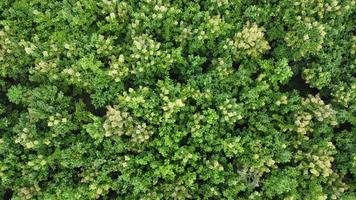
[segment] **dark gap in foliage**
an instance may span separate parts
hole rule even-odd
[[[281,170],[293,167],[296,167],[300,164],[297,162],[280,162],[282,163],[277,163],[276,166],[279,167],[277,168]]]
[[[224,155],[225,160],[226,158],[226,165],[224,162],[224,168],[226,168],[226,169],[230,167],[230,165],[234,173],[237,173],[238,169],[237,168],[236,161],[234,157],[228,156],[224,153],[223,153]]]
[[[342,179],[342,181],[346,183],[350,183],[355,182],[356,178],[356,176],[352,173],[351,173],[349,169]]]
[[[5,102],[2,102],[2,103],[7,106],[8,110],[14,110],[21,112],[27,112],[27,107],[20,102],[21,103],[17,104],[10,102],[6,94],[1,92],[0,93],[0,99]],[[4,114],[6,114],[5,112]]]
[[[140,171],[144,173],[146,173],[150,171],[151,167],[150,166],[146,164],[146,165],[139,166],[141,167],[141,170]]]
[[[333,99],[333,97],[331,95],[332,92],[330,88],[325,88],[325,87],[321,89],[319,93],[322,98],[323,101],[327,104],[331,104]]]
[[[89,111],[95,115],[101,117],[105,116],[106,114],[106,109],[107,108],[103,107],[96,108],[92,102],[91,96],[90,94],[86,92],[81,90],[80,88],[76,88],[75,86],[71,85],[67,86],[66,88],[65,84],[63,87],[64,95],[73,97],[73,99],[82,100],[86,107],[88,111]]]
[[[52,180],[53,182],[53,178],[51,175],[48,179],[47,177],[47,180],[43,180],[39,181],[38,186],[41,188],[46,188],[48,186],[48,182],[49,184]]]
[[[22,82],[19,81],[19,79],[15,79],[11,77],[6,77],[4,78],[0,78],[2,79],[8,84],[11,86],[16,85]],[[25,80],[27,79],[22,79]]]
[[[45,151],[47,155],[55,153],[56,150],[55,147],[45,147],[47,148],[43,150]]]
[[[289,92],[294,90],[298,91],[301,96],[306,97],[310,94],[313,95],[315,95],[319,93],[319,90],[315,88],[310,87],[301,76],[301,73],[299,73],[294,75],[287,85],[285,85],[282,87],[281,88],[282,92]]]
[[[259,183],[258,182],[256,186],[255,184],[254,191],[261,192],[262,192],[262,185]],[[260,179],[259,182],[262,182],[263,179],[261,177],[261,181]]]
[[[278,44],[278,42],[274,43],[271,44],[270,42],[269,44],[271,48],[270,50],[268,50],[262,54],[260,59],[263,60],[268,60],[276,56],[273,56],[273,54],[274,53],[272,49],[275,49],[273,46],[277,46]]]
[[[106,18],[105,20],[106,15],[100,12],[96,12],[99,14],[97,15],[96,16],[96,17],[94,21],[95,22],[97,23],[92,23],[92,26],[97,25],[95,26],[99,27],[99,22],[103,23],[101,22],[107,23]]]
[[[120,136],[124,142],[130,141],[131,137],[132,136],[125,135],[121,135],[123,136]]]
[[[253,80],[256,80],[260,74],[260,72],[256,71],[257,72],[253,72],[251,75],[251,79]]]
[[[53,166],[55,167],[50,167],[48,171],[49,176],[48,177],[47,179],[42,182],[39,183],[42,184],[44,187],[40,187],[42,188],[46,187],[47,185],[53,181],[54,181],[54,176],[59,173],[59,170],[57,166]]]
[[[75,184],[80,184],[81,180],[81,179],[80,175],[82,171],[82,167],[77,167],[73,168],[74,173],[72,173],[72,179]]]
[[[301,72],[303,68],[303,66],[305,66],[309,64],[307,61],[307,58],[301,61],[298,61],[290,60],[288,63],[292,70],[294,75],[295,76],[299,74],[301,74]]]
[[[236,123],[234,125],[234,130],[237,131],[242,131],[245,127],[246,129],[246,124],[244,124],[240,122]]]
[[[191,133],[189,133],[186,135],[180,140],[179,145],[180,146],[184,146],[188,144],[189,140],[191,137]]]
[[[206,182],[204,180],[199,177],[197,177],[194,182],[197,183],[195,184],[200,186],[204,184]]]
[[[127,36],[126,37],[127,32],[120,32],[119,34],[114,32],[112,34],[119,36],[115,39],[114,40],[114,45],[119,45],[117,46],[124,44],[125,42],[125,40]]]
[[[336,128],[334,129],[336,133],[339,133],[346,130],[347,131],[351,132],[352,128],[352,126],[350,122],[346,122],[341,124]]]
[[[240,63],[235,62],[234,61],[232,65],[235,70],[239,70],[239,69],[241,65]]]
[[[202,68],[202,73],[207,73],[210,68],[212,63],[211,57],[209,54],[206,58],[206,61],[203,63]]]
[[[107,57],[102,57],[104,56],[96,58],[101,62],[103,66],[102,69],[110,69],[110,66],[111,58]]]
[[[262,192],[262,184],[258,183],[258,184],[253,190],[258,192]],[[259,181],[262,182],[262,180]]]
[[[87,25],[88,29],[88,32],[100,32],[98,31],[99,29],[99,28],[97,24],[98,18],[99,17],[95,17],[95,21],[94,19],[90,24]]]
[[[169,74],[169,78],[176,82],[183,84],[187,83],[186,82],[186,78],[185,80],[184,78],[181,74],[179,70],[180,69],[175,68],[171,68],[173,69],[170,69]]]
[[[86,153],[85,151],[82,155],[83,158],[87,158],[90,157],[90,153],[86,151]]]
[[[96,108],[92,103],[91,98],[89,93],[83,92],[82,95],[84,95],[80,98],[82,98],[84,103],[89,111],[95,115],[101,117],[105,116],[106,114],[106,108],[104,107]]]
[[[76,91],[75,87],[73,85],[69,85],[63,84],[65,85],[61,85],[61,91],[63,92],[64,96],[76,96],[78,92],[79,93],[81,92]]]
[[[188,97],[186,100],[186,104],[191,106],[192,112],[199,113],[201,113],[203,110],[201,106],[201,103],[198,103],[197,100],[192,98],[193,97]]]
[[[212,152],[213,147],[210,146],[212,145],[208,145],[209,148],[207,149],[201,149],[197,151],[200,152],[204,152],[205,154],[206,161],[207,160],[211,160],[215,154]]]
[[[4,195],[4,200],[8,200],[12,199],[13,193],[14,191],[10,189],[6,189]]]
[[[153,38],[156,42],[160,42],[162,44],[166,44],[166,42],[164,38],[163,39],[162,26],[161,26],[156,28],[158,28],[158,30],[153,30],[151,34],[151,32],[148,32],[149,35],[153,35],[154,36]]]
[[[188,97],[186,101],[188,106],[189,105],[190,105],[195,107],[196,109],[197,101],[196,100],[190,97]]]
[[[109,173],[109,177],[114,180],[118,179],[118,178],[121,173],[120,173],[116,171],[113,171]]]
[[[109,189],[107,196],[107,199],[115,199],[119,196],[118,195],[116,191],[112,189]]]
[[[129,77],[123,80],[124,87],[127,91],[129,88],[135,88],[134,84],[133,83],[135,82],[132,77]]]
[[[98,151],[102,152],[106,149],[105,148],[103,143],[97,143],[99,144],[94,144],[94,147],[96,151]]]

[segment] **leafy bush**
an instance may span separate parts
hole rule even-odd
[[[356,0],[176,0],[172,1],[164,0],[0,0],[0,195],[4,199],[247,199],[316,199],[356,199],[356,72],[355,61],[356,41],[354,26]]]

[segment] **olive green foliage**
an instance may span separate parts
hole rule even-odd
[[[355,0],[0,0],[0,199],[15,199],[77,200],[86,199],[271,199],[297,200],[356,199],[356,71]]]

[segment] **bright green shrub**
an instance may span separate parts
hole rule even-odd
[[[356,40],[354,28],[355,0],[173,0],[77,0],[1,0],[0,6],[0,196],[4,199],[241,199],[283,199],[287,200],[306,199],[356,199],[356,193]]]

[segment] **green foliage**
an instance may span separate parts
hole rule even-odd
[[[283,199],[287,200],[306,199],[355,199],[356,193],[356,40],[354,28],[355,0],[196,0],[192,1],[184,0],[62,0],[1,0],[0,8],[0,199],[224,199]]]

